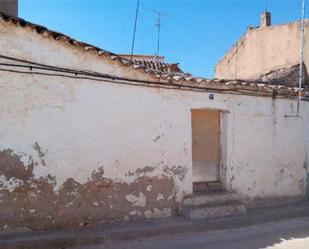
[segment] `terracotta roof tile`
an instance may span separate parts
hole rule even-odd
[[[116,60],[122,63],[123,66],[131,67],[132,68],[154,76],[163,83],[165,81],[171,84],[178,84],[178,86],[186,87],[195,86],[215,91],[222,91],[224,90],[237,91],[241,94],[251,94],[258,93],[267,96],[274,94],[292,96],[296,96],[299,89],[296,87],[280,86],[276,85],[260,84],[266,82],[237,80],[231,80],[213,79],[211,80],[200,77],[194,77],[189,74],[185,74],[182,72],[175,72],[169,69],[165,63],[156,64],[143,62],[131,61],[116,54],[89,44],[78,41],[61,33],[50,30],[43,26],[34,24],[24,20],[24,19],[13,17],[0,13],[0,21],[9,22],[19,27],[23,28],[27,27],[34,30],[39,34],[43,36],[47,36],[51,37],[57,41],[64,40],[73,46],[79,47],[85,51],[94,50],[98,56],[105,55],[112,60]]]

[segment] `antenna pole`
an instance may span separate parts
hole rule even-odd
[[[158,20],[156,24],[154,25],[157,26],[157,49],[155,53],[154,59],[156,60],[154,61],[157,61],[160,53],[160,38],[161,22],[161,17],[164,16],[169,17],[173,17],[172,15],[165,13],[150,9],[146,9],[145,7],[145,9],[158,15]]]
[[[132,61],[133,54],[134,50],[135,40],[136,31],[137,21],[138,16],[139,4],[140,0],[137,0],[137,4],[135,17],[134,28],[133,32],[132,45],[131,49],[130,60]]]
[[[155,61],[157,61],[159,55],[160,49],[160,35],[161,19],[161,14],[159,11],[158,16],[158,21],[156,25],[158,27],[158,31],[157,44],[157,52],[155,57]]]
[[[265,12],[267,12],[268,8],[268,0],[265,0]]]
[[[299,76],[299,90],[297,108],[297,117],[299,114],[300,105],[301,95],[301,90],[303,83],[303,71],[304,53],[304,25],[305,7],[305,0],[302,0],[301,23],[301,48],[300,59]]]

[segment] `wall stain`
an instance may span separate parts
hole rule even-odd
[[[164,134],[159,134],[161,135],[157,135],[153,140],[154,143],[155,141],[155,143],[159,141],[162,136],[164,136]],[[161,128],[161,127],[160,126],[160,128]]]
[[[168,167],[167,165],[165,166],[164,166],[163,170],[166,174],[173,175],[177,176],[180,180],[183,180],[185,177],[187,173],[188,169],[182,166],[178,165],[173,165],[172,167]]]
[[[129,171],[127,174],[126,172],[126,176],[138,176],[144,174],[153,172],[155,169],[155,167],[151,166],[145,166],[144,168],[138,169],[133,172]]]
[[[38,155],[39,158],[42,165],[45,166],[46,166],[45,158],[44,160],[45,155],[42,151],[42,150],[40,146],[36,141],[33,146],[33,148],[37,151]]]
[[[30,179],[33,175],[33,171],[34,163],[31,157],[30,160],[30,164],[25,166],[21,160],[21,156],[17,154],[14,153],[13,150],[9,149],[5,149],[5,150],[0,151],[0,174],[2,174],[8,179],[13,177],[22,180],[26,180]]]
[[[56,184],[54,176],[41,177],[35,180],[33,173],[33,161],[28,165],[24,165],[20,156],[8,149],[0,152],[0,175],[4,174],[6,178],[18,178],[24,180],[22,185],[15,188],[14,191],[10,191],[0,184],[0,194],[1,198],[0,207],[0,230],[12,229],[12,228],[25,226],[33,230],[39,229],[66,228],[99,224],[119,221],[140,219],[152,217],[168,216],[177,213],[178,207],[175,201],[175,186],[173,177],[165,175],[152,177],[146,176],[140,176],[130,183],[120,182],[104,177],[103,166],[92,172],[91,177],[87,182],[82,184],[71,178],[67,179],[57,191],[53,190]],[[131,202],[126,199],[131,195],[145,198],[143,205],[136,205],[136,202]],[[141,170],[137,170],[137,173],[153,171],[153,167],[148,166]],[[157,199],[160,193],[173,197],[162,199],[158,202]],[[179,174],[183,174],[181,168],[175,166],[171,170]]]

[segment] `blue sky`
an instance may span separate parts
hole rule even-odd
[[[140,9],[138,18],[135,49],[134,53],[149,54],[154,54],[156,50],[157,34],[155,23],[158,16],[146,9],[152,9],[170,14],[174,17],[162,17],[160,54],[165,56],[166,62],[179,62],[182,69],[197,76],[213,77],[215,64],[244,33],[248,26],[258,26],[260,21],[260,15],[265,6],[265,0],[205,0],[201,1],[195,0],[169,0],[162,1],[140,0]],[[77,39],[116,53],[130,53],[136,5],[137,0],[19,0],[19,16],[29,21],[46,26],[51,29],[64,33]],[[268,10],[272,12],[272,23],[276,24],[295,21],[300,18],[301,8],[301,0],[268,0]],[[309,0],[306,0],[307,10],[309,9]],[[305,15],[308,17],[308,10]]]

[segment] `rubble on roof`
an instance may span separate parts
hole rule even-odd
[[[164,56],[159,56],[147,55],[133,54],[132,56],[128,54],[119,54],[120,57],[127,59],[131,61],[135,64],[141,65],[146,68],[152,70],[164,73],[171,73],[169,74],[175,73],[179,73],[184,74],[184,72],[180,69],[179,64],[180,63],[168,63],[164,62]],[[191,74],[187,74],[185,75],[189,75]]]
[[[270,71],[266,73],[259,75],[256,79],[262,82],[264,82],[268,84],[280,85],[292,87],[298,87],[299,85],[300,65],[301,64],[298,64],[294,65],[278,69]],[[303,64],[303,70],[304,80],[303,78],[304,85],[309,85],[309,78],[307,70],[305,64]]]
[[[131,60],[138,60],[149,61],[153,61],[164,62],[165,58],[164,56],[158,56],[147,54],[118,54],[120,57],[125,58]]]
[[[159,72],[168,73],[183,73],[183,71],[179,68],[178,63],[171,64],[167,63],[154,61],[138,60],[132,60],[134,64],[142,65],[144,67],[148,69],[154,70]]]

